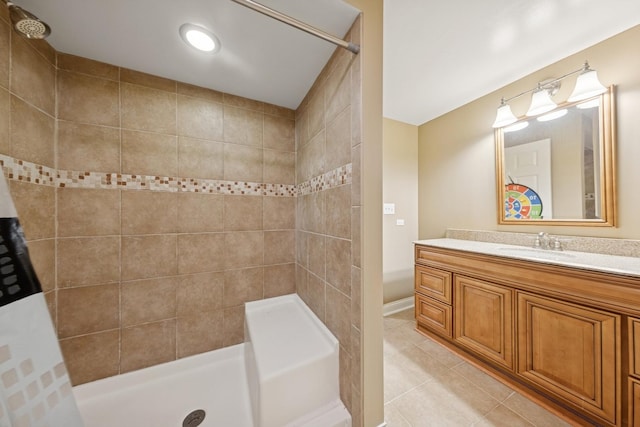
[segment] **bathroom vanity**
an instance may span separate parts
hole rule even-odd
[[[508,385],[578,425],[633,426],[640,427],[640,258],[576,252],[543,250],[519,246],[452,239],[434,239],[415,242],[415,313],[418,330],[446,346]]]

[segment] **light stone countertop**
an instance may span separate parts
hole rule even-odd
[[[437,239],[419,240],[412,242],[416,244],[446,249],[451,249],[503,257],[577,268],[636,277],[640,278],[640,258],[636,257],[620,256],[572,251],[562,251],[546,250],[523,246],[519,246],[507,244],[445,238]]]

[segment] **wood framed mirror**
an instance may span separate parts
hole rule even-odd
[[[592,226],[615,226],[616,215],[615,154],[615,116],[614,99],[615,89],[612,85],[604,94],[578,102],[560,104],[555,110],[537,117],[524,117],[512,125],[495,129],[497,198],[498,223],[508,225],[530,224]]]

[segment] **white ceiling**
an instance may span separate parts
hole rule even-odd
[[[384,116],[415,125],[419,125],[502,87],[559,60],[640,23],[640,0],[449,0],[445,1],[423,0],[385,0],[384,18]],[[599,64],[590,63],[595,70]]]
[[[576,52],[640,23],[640,0],[386,0],[384,15],[384,116],[408,123],[419,125]],[[228,0],[15,0],[16,4],[34,13],[53,28],[48,40],[57,50],[164,77],[291,108],[298,106],[334,49],[333,45]],[[340,37],[348,30],[358,11],[341,0],[256,0],[266,5]],[[186,21],[210,28],[222,42],[222,50],[216,55],[201,54],[183,44],[177,29]]]

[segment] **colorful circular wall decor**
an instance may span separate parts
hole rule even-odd
[[[524,185],[512,183],[505,185],[505,219],[542,219],[542,215],[543,207],[542,202],[538,194],[530,188]]]

